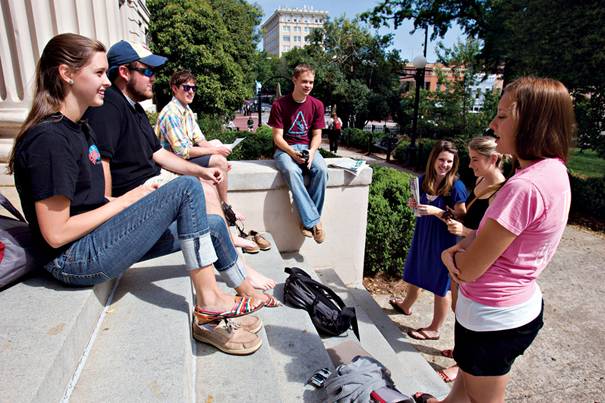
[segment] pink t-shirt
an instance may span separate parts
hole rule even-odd
[[[487,219],[492,219],[517,236],[504,252],[483,275],[473,282],[461,284],[460,288],[465,297],[484,305],[496,307],[507,307],[517,305],[527,301],[533,295],[536,279],[552,258],[557,248],[566,225],[571,201],[570,185],[566,167],[561,160],[552,158],[539,161],[524,169],[517,171],[498,192],[482,219],[477,234],[478,236]]]
[[[324,106],[322,102],[309,95],[303,103],[297,103],[290,94],[276,100],[273,104],[269,118],[268,125],[274,128],[283,129],[283,137],[288,144],[310,144],[310,134],[312,130],[325,128],[324,110]]]

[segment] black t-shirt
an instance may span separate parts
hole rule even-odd
[[[16,187],[19,194],[23,210],[33,232],[43,262],[48,262],[70,246],[68,245],[55,249],[47,244],[40,232],[34,203],[58,195],[67,197],[70,201],[70,217],[99,207],[107,202],[104,196],[104,179],[100,155],[96,145],[94,134],[86,123],[75,123],[60,114],[55,114],[28,130],[17,147],[14,169]]]
[[[120,90],[113,86],[106,90],[103,106],[88,109],[85,116],[96,135],[101,156],[110,160],[110,166],[112,178],[112,196],[119,196],[144,183],[147,179],[156,176],[160,173],[160,168],[153,160],[153,154],[161,148],[161,144],[156,136],[142,107],[138,104],[132,106]]]

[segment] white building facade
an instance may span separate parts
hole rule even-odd
[[[307,42],[307,37],[314,28],[322,28],[328,16],[328,11],[315,10],[311,7],[305,6],[301,8],[279,8],[261,25],[261,29],[263,37],[263,48],[268,53],[280,57],[286,52],[297,47],[304,47]]]
[[[32,89],[36,63],[47,42],[55,35],[69,32],[76,33],[99,40],[108,47],[122,39],[145,43],[150,14],[144,0],[1,0],[0,5],[0,20],[6,23],[0,25],[0,176],[4,175],[4,166],[10,153],[16,135],[29,110],[32,98]]]

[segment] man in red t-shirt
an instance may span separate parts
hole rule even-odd
[[[327,168],[324,160],[318,151],[321,144],[321,132],[325,126],[323,102],[309,95],[314,85],[314,68],[304,64],[300,64],[294,70],[293,77],[294,89],[292,93],[277,100],[273,103],[268,124],[272,127],[273,138],[276,148],[274,156],[277,168],[282,174],[289,186],[302,223],[301,229],[304,236],[311,237],[318,243],[324,242],[325,236],[325,231],[320,221],[324,200],[327,178]],[[309,183],[305,186],[303,175],[309,175]]]

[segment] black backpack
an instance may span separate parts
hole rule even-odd
[[[296,267],[284,269],[289,275],[285,282],[284,291],[284,300],[286,304],[292,307],[306,310],[309,314],[318,332],[325,335],[336,336],[340,335],[352,327],[353,331],[358,339],[360,339],[357,321],[356,317],[355,308],[346,306],[340,297],[332,290],[328,287],[312,279],[308,273],[301,269]]]

